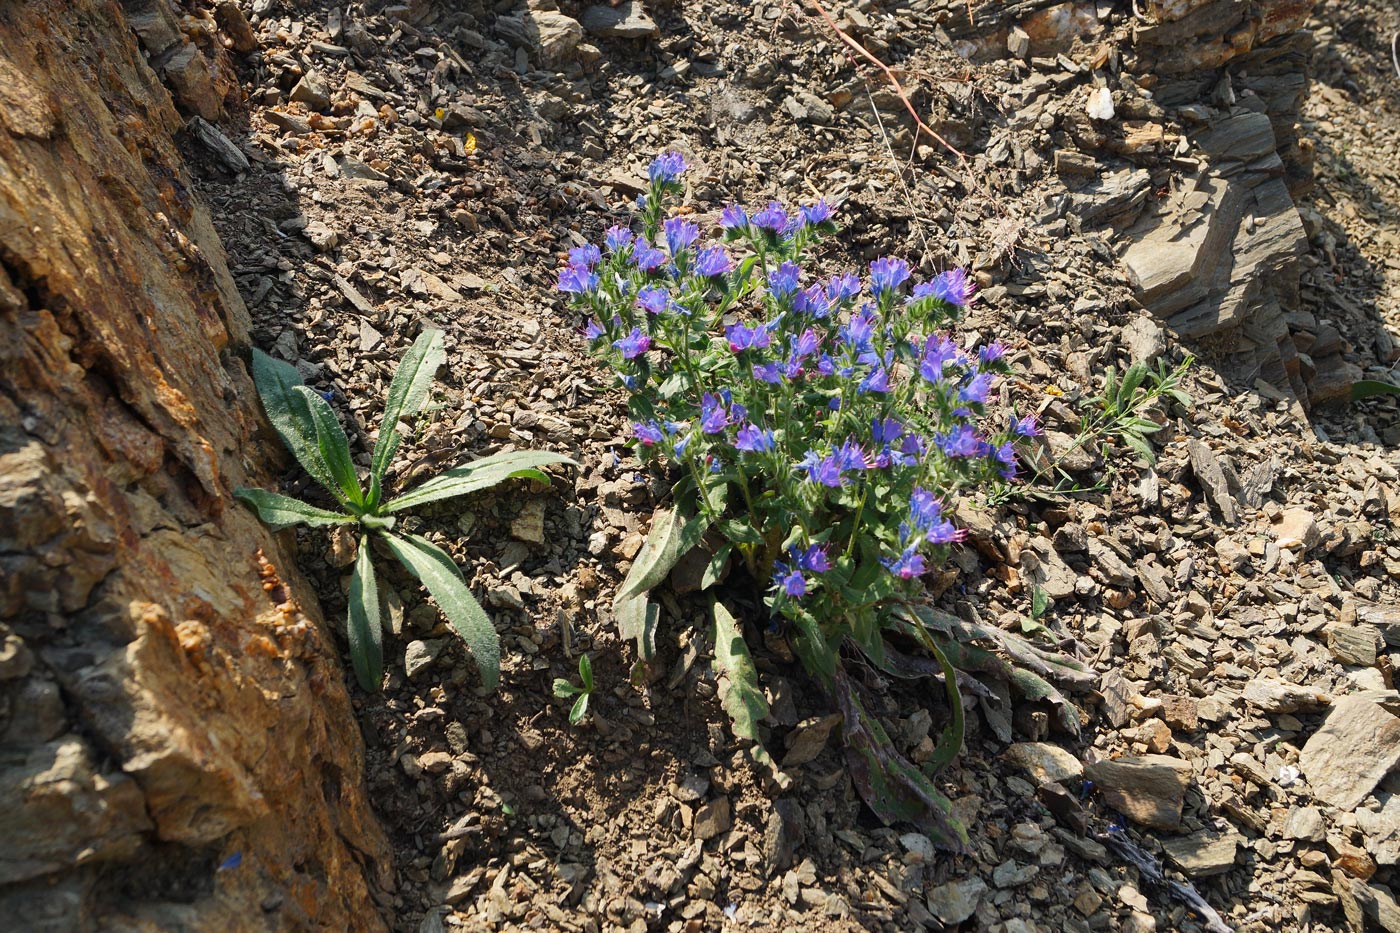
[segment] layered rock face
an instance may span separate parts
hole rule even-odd
[[[137,45],[120,6],[109,0],[0,1],[0,770],[0,913],[7,929],[31,931],[381,929],[376,902],[392,885],[390,854],[365,799],[361,742],[333,646],[288,555],[229,494],[235,486],[263,480],[275,447],[264,438],[243,357],[249,321],[207,217],[194,198],[174,140],[184,121]],[[192,116],[219,101],[217,70],[205,64],[208,95],[177,32],[162,67],[181,69],[180,100]]]

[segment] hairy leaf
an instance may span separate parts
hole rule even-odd
[[[444,472],[387,503],[384,510],[390,512],[467,494],[491,487],[511,478],[529,478],[548,483],[550,478],[538,469],[543,466],[553,464],[579,465],[574,460],[559,453],[526,450],[494,454]]]
[[[325,462],[335,483],[330,491],[343,501],[363,506],[364,499],[349,448],[349,441],[342,426],[328,403],[319,394],[304,386],[295,386],[292,393],[302,397],[311,416],[321,459]]]
[[[724,543],[713,555],[703,571],[700,588],[703,591],[708,589],[721,579],[728,564],[732,551],[732,544]]]
[[[353,666],[361,688],[367,691],[378,691],[381,685],[383,666],[381,616],[377,584],[371,559],[368,535],[362,534],[349,588],[347,632]]]
[[[272,358],[255,347],[252,352],[252,374],[261,402],[272,426],[287,448],[312,478],[332,494],[336,494],[337,485],[334,476],[319,450],[315,425],[311,412],[302,395],[294,391],[304,383],[299,373],[291,364]]]
[[[576,725],[586,716],[589,703],[590,695],[588,692],[583,692],[577,698],[572,706],[568,719],[571,725]]]
[[[255,510],[259,518],[274,531],[296,524],[303,524],[314,527],[348,523],[355,521],[355,516],[347,513],[336,513],[313,506],[294,498],[255,488],[242,488],[234,490],[234,496]]]
[[[584,691],[579,687],[575,685],[565,678],[554,678],[553,683],[553,696],[560,698],[566,698],[574,696]]]
[[[848,767],[858,791],[875,814],[885,823],[908,822],[920,828],[936,845],[959,854],[971,852],[966,830],[952,814],[952,804],[921,771],[899,753],[878,721],[864,710],[845,672],[839,672],[833,680],[838,706],[844,718],[844,734]]]
[[[389,387],[384,414],[372,455],[371,474],[380,484],[401,439],[397,429],[400,420],[413,417],[419,413],[427,399],[434,375],[445,360],[441,330],[425,329],[400,362]]]
[[[500,650],[499,637],[491,620],[471,593],[460,570],[448,554],[421,536],[415,535],[385,534],[384,539],[397,559],[422,582],[449,622],[466,644],[478,668],[484,685],[489,689],[495,689],[499,680]]]
[[[637,645],[640,661],[649,664],[655,654],[655,634],[659,619],[659,607],[648,599],[644,593],[624,599],[615,598],[613,607],[620,635],[624,638],[634,641]]]
[[[1400,395],[1400,386],[1377,380],[1360,380],[1353,384],[1351,391],[1351,399],[1355,401],[1379,395]]]
[[[643,594],[664,580],[683,555],[698,543],[708,526],[708,519],[701,514],[687,520],[679,518],[675,510],[664,510],[657,515],[644,543],[615,599],[615,604],[634,596]]]
[[[756,762],[769,769],[779,784],[789,784],[790,778],[782,772],[762,744],[758,723],[769,714],[769,706],[758,684],[757,672],[736,620],[722,604],[715,600],[713,607],[715,626],[715,655],[712,668],[721,678],[719,694],[723,706],[730,717],[732,730],[736,736],[748,739],[754,743],[751,753]]]

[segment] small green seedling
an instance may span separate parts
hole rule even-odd
[[[347,631],[356,678],[364,690],[381,688],[383,664],[380,603],[370,544],[376,537],[425,587],[456,632],[463,638],[488,689],[494,689],[499,679],[500,645],[494,625],[470,591],[463,574],[449,555],[422,536],[396,531],[397,511],[478,491],[514,477],[550,482],[540,468],[550,464],[578,465],[568,457],[548,451],[515,451],[492,455],[449,470],[387,502],[383,498],[383,480],[401,440],[399,424],[423,412],[435,372],[445,360],[441,330],[426,329],[404,357],[390,384],[383,421],[373,450],[366,491],[350,455],[349,441],[327,400],[304,385],[296,368],[253,349],[252,375],[266,413],[276,432],[308,474],[330,493],[341,509],[333,512],[265,489],[236,489],[234,495],[253,509],[275,531],[298,523],[310,526],[359,525],[359,548],[350,583]]]
[[[553,683],[553,691],[555,696],[562,699],[577,697],[569,713],[569,724],[577,725],[587,714],[590,697],[594,689],[594,683],[591,662],[586,653],[579,656],[579,671],[581,686],[577,686],[563,678],[556,678]]]

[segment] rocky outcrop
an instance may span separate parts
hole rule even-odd
[[[289,556],[230,495],[232,487],[265,478],[269,454],[243,359],[249,323],[207,216],[193,197],[174,139],[185,128],[173,100],[139,50],[118,4],[94,0],[0,3],[0,737],[0,913],[7,928],[30,931],[380,929],[376,904],[393,886],[389,851],[364,797],[361,743],[333,645]],[[188,91],[169,71],[179,56],[156,62],[180,95]],[[216,115],[190,98],[185,113]],[[205,78],[216,82],[219,68],[207,59]],[[167,52],[189,47],[177,34]],[[158,15],[147,31],[171,25]]]

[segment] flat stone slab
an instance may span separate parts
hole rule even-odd
[[[1351,811],[1372,792],[1379,781],[1400,762],[1400,719],[1365,697],[1351,696],[1337,700],[1322,727],[1308,739],[1300,755],[1300,767],[1316,799],[1345,811]]]

